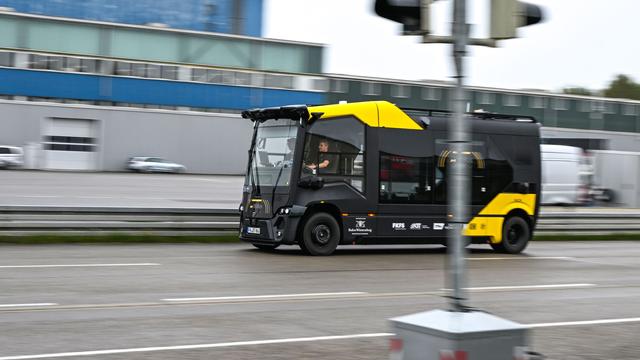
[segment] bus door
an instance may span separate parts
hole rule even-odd
[[[436,168],[437,159],[434,153],[434,137],[425,131],[418,131],[391,129],[380,129],[378,160],[379,165],[378,180],[378,222],[377,235],[385,237],[428,237],[443,234],[446,226],[445,218],[446,206],[435,203],[438,187],[447,185],[437,181]]]

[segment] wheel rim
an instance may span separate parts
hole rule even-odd
[[[507,235],[507,240],[509,244],[514,245],[518,244],[523,234],[523,228],[519,225],[512,225],[509,229]]]
[[[327,225],[323,224],[318,224],[320,225],[315,226],[312,231],[312,235],[313,241],[321,245],[326,245],[329,241],[331,238],[331,230]]]

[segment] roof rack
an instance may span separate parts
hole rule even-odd
[[[306,105],[292,105],[288,106],[264,108],[259,108],[247,110],[241,113],[242,117],[249,120],[263,122],[270,119],[290,119],[296,121],[302,119],[309,119],[309,113]]]
[[[537,120],[533,116],[519,115],[502,114],[480,111],[476,111],[474,112],[466,112],[465,114],[469,115],[486,120],[508,120],[526,122],[537,123]],[[436,114],[447,115],[452,115],[453,112],[446,110],[427,109],[415,108],[404,108],[403,106],[402,110],[411,111],[416,111],[423,112],[427,113],[427,116],[432,116]]]

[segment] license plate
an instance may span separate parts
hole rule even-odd
[[[258,227],[247,227],[246,232],[249,234],[254,234],[259,235],[261,233],[261,229]]]

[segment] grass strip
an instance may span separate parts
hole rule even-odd
[[[213,235],[209,236],[199,235],[192,235],[180,236],[172,235],[134,234],[124,234],[112,233],[114,234],[94,235],[59,235],[53,234],[31,235],[0,235],[0,244],[102,244],[124,244],[129,243],[133,244],[156,243],[168,243],[172,244],[191,243],[228,243],[239,242],[238,235]]]

